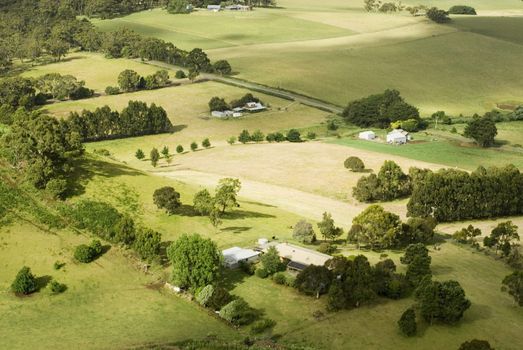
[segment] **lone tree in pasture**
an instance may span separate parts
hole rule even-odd
[[[210,138],[205,138],[202,142],[202,147],[206,148],[210,148],[211,147],[211,143],[209,139]]]
[[[313,243],[316,240],[316,236],[314,232],[312,224],[304,220],[300,220],[299,222],[294,225],[293,232],[293,238],[301,242],[311,244],[309,243]]]
[[[227,210],[239,206],[237,200],[237,195],[241,188],[241,183],[239,179],[228,178],[224,178],[220,180],[218,185],[216,189],[215,197],[214,201],[217,208],[219,208],[222,214]]]
[[[154,167],[156,167],[160,158],[160,155],[157,149],[155,148],[153,148],[150,153],[150,157],[151,163],[153,166]]]
[[[135,154],[135,157],[139,160],[143,160],[145,157],[145,155],[143,151],[144,150],[138,149]]]
[[[465,137],[473,139],[476,143],[482,147],[489,147],[494,145],[495,141],[495,137],[497,134],[497,128],[494,121],[490,117],[486,116],[481,117],[475,116],[472,121],[468,122],[464,130],[464,135]]]
[[[336,227],[332,218],[332,216],[330,213],[324,212],[322,221],[317,224],[321,234],[323,236],[324,240],[329,240],[327,239],[333,240],[337,238],[343,234],[343,230],[339,227]]]
[[[24,266],[17,274],[14,281],[11,285],[11,290],[15,293],[21,295],[27,295],[32,293],[37,290],[37,285],[35,276],[31,272],[29,267]]]
[[[196,290],[210,284],[214,284],[218,280],[219,274],[221,268],[222,256],[216,245],[212,240],[204,238],[196,234],[190,235],[184,234],[167,248],[167,254],[172,263],[172,279],[175,284],[182,288],[188,288],[192,290]]]
[[[507,292],[513,297],[515,302],[521,307],[523,307],[523,270],[518,270],[507,276],[503,279],[502,284],[502,290]]]
[[[190,147],[193,152],[197,150],[198,148],[198,144],[196,142],[192,142],[190,146]]]
[[[462,343],[458,350],[495,350],[491,346],[489,342],[485,340],[472,339],[472,340]]]
[[[232,73],[232,69],[231,66],[228,61],[224,60],[217,60],[213,65],[213,71],[221,75],[228,75]]]
[[[205,215],[210,215],[210,214],[214,207],[214,200],[211,195],[207,189],[203,189],[195,194],[193,201],[193,207],[196,212],[200,215],[204,216]]]
[[[359,244],[369,244],[373,250],[375,247],[390,248],[396,245],[396,240],[402,228],[399,216],[384,210],[382,206],[378,205],[371,205],[353,219],[350,234],[350,240]]]
[[[401,332],[405,335],[409,337],[414,336],[417,332],[416,314],[413,308],[408,308],[402,315],[398,323]]]
[[[159,209],[164,209],[170,214],[174,214],[179,207],[181,206],[180,195],[173,187],[167,186],[158,189],[154,192],[153,196],[153,200],[156,205]]]
[[[82,244],[76,247],[74,254],[74,258],[79,262],[84,263],[89,263],[93,261],[102,254],[103,250],[100,240],[93,240],[90,245]]]
[[[169,158],[170,154],[170,152],[168,146],[164,146],[161,151],[161,153],[164,157],[165,158]]]
[[[184,147],[182,145],[178,145],[176,148],[176,152],[179,154],[183,153],[184,151]]]
[[[422,281],[416,291],[416,297],[419,301],[421,314],[425,320],[431,324],[435,321],[447,324],[455,324],[462,318],[465,311],[471,306],[471,302],[467,299],[464,291],[458,281],[451,280],[442,282],[436,281],[432,281],[428,275]]]
[[[364,170],[365,166],[363,162],[360,158],[354,156],[350,156],[352,157],[347,158],[344,163],[345,168],[349,169],[354,172],[360,172]]]

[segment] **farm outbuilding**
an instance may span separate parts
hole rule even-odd
[[[281,259],[289,262],[287,266],[290,270],[300,271],[310,265],[323,266],[325,262],[332,258],[332,256],[299,246],[287,243],[282,243],[270,242],[261,246],[263,252],[267,252],[268,248],[274,245]]]
[[[393,130],[387,134],[387,143],[396,144],[404,144],[408,142],[411,138],[410,134],[408,132],[401,129],[396,129],[394,130]]]
[[[244,262],[249,263],[256,263],[259,259],[260,252],[255,251],[251,249],[247,249],[238,247],[233,247],[222,251],[222,254],[224,258],[224,264],[227,268],[234,269],[239,267],[240,263]]]
[[[360,132],[358,138],[364,140],[374,140],[376,137],[375,133],[372,131],[362,131],[364,132]]]

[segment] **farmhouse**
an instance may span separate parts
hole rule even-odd
[[[221,251],[224,258],[224,264],[226,267],[231,269],[238,268],[241,262],[252,263],[257,262],[259,258],[260,252],[255,251],[251,249],[246,249],[238,247],[234,247]]]
[[[221,5],[208,5],[207,8],[207,10],[217,12],[221,10]]]
[[[403,144],[407,143],[407,141],[411,140],[411,136],[408,132],[401,129],[397,129],[393,130],[387,134],[387,143],[394,144]]]
[[[237,4],[233,5],[227,6],[225,8],[226,10],[235,11],[250,11],[251,9],[251,7],[249,6]]]
[[[325,262],[332,258],[330,255],[323,254],[316,251],[288,243],[281,243],[271,242],[266,244],[261,248],[265,253],[270,246],[274,246],[277,250],[281,259],[289,262],[287,266],[290,270],[300,271],[310,265],[324,266]]]
[[[364,140],[374,140],[376,137],[375,133],[372,131],[362,131],[364,132],[360,132],[358,138]]]

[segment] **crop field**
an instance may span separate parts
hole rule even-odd
[[[510,270],[501,262],[497,262],[491,257],[447,243],[438,251],[431,250],[432,262],[435,280],[458,279],[472,302],[472,307],[466,313],[461,323],[455,328],[438,325],[429,327],[425,325],[421,326],[420,335],[412,338],[402,337],[398,332],[396,322],[404,310],[414,303],[413,299],[404,299],[399,301],[383,300],[379,304],[331,314],[325,311],[325,296],[319,300],[298,294],[290,288],[275,285],[269,280],[262,280],[256,277],[243,278],[232,292],[243,297],[251,304],[266,311],[268,317],[280,320],[273,333],[282,335],[283,340],[306,344],[314,343],[318,348],[335,350],[372,348],[387,349],[455,349],[466,339],[476,338],[489,340],[492,346],[500,349],[515,350],[519,348],[521,334],[517,326],[511,327],[523,322],[523,315],[508,295],[500,291],[500,281]],[[363,251],[372,263],[379,261],[379,255]],[[326,315],[320,320],[315,320],[311,313],[320,310]],[[401,270],[398,253],[387,252]],[[347,248],[343,253],[347,255],[356,255],[363,252]]]
[[[339,105],[345,105],[348,101],[390,88],[399,89],[408,101],[419,107],[425,115],[441,109],[454,114],[469,114],[486,111],[505,101],[522,101],[523,63],[520,58],[523,54],[519,33],[523,17],[488,17],[464,18],[459,16],[449,25],[430,24],[426,19],[412,17],[405,13],[384,15],[364,12],[360,1],[348,2],[337,0],[319,4],[291,0],[281,2],[282,9],[260,9],[242,14],[226,12],[214,13],[201,10],[189,15],[177,16],[158,10],[139,13],[119,19],[95,22],[105,31],[121,26],[134,29],[141,33],[170,41],[183,48],[203,47],[215,59],[223,58],[229,60],[241,78],[314,96]],[[515,1],[478,1],[469,3],[480,10],[513,11],[523,12],[523,6]],[[259,33],[259,22],[263,17],[272,19],[270,29]],[[212,32],[206,30],[201,21],[214,27]]]

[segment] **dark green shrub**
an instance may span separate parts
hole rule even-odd
[[[11,289],[14,293],[19,294],[27,295],[32,293],[37,290],[37,285],[35,276],[31,272],[29,267],[24,266],[17,274],[14,281],[11,285]]]
[[[245,325],[251,323],[256,317],[256,311],[250,307],[248,303],[244,299],[239,298],[230,302],[221,309],[219,314],[222,318],[235,325]]]
[[[256,270],[256,268],[254,264],[242,261],[241,261],[239,265],[240,269],[245,273],[249,275],[254,275]]]
[[[53,280],[54,281],[51,281],[49,286],[50,290],[53,294],[59,294],[64,292],[65,290],[66,292],[67,287],[66,285]]]
[[[295,129],[292,129],[287,132],[286,139],[290,142],[302,142],[301,135],[299,131]]]
[[[120,94],[120,88],[118,87],[108,86],[107,88],[106,86],[105,93],[108,95],[116,95]]]
[[[232,295],[224,288],[219,286],[214,288],[214,291],[212,295],[208,300],[207,306],[215,310],[219,310],[224,306],[231,302],[233,299]]]
[[[469,6],[463,5],[455,5],[450,8],[448,12],[450,14],[454,14],[471,15],[475,15],[477,14],[474,8]]]
[[[417,327],[415,311],[411,308],[408,308],[402,315],[398,323],[401,332],[408,337],[413,336],[417,333]]]
[[[184,71],[182,70],[178,70],[177,72],[176,70],[175,77],[177,79],[181,79],[186,78],[186,75]]]
[[[251,333],[254,334],[261,334],[271,329],[276,325],[276,321],[275,321],[271,319],[263,319],[253,323],[251,327]]]
[[[263,267],[259,268],[257,268],[255,272],[256,276],[263,279],[268,277],[269,275],[268,270]]]
[[[285,273],[281,272],[277,272],[279,273],[275,273],[272,277],[272,279],[276,284],[283,285],[286,283],[286,277]]]
[[[96,259],[96,258],[102,254],[103,249],[100,240],[93,240],[89,246],[84,244],[77,246],[74,253],[74,258],[78,261],[82,263],[89,263]]]

